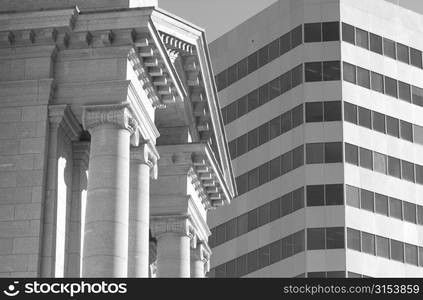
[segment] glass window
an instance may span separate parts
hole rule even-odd
[[[366,69],[359,67],[357,67],[357,83],[358,85],[366,88],[370,88],[370,71]]]
[[[415,204],[403,201],[404,220],[412,223],[416,223],[416,206]]]
[[[238,79],[240,79],[244,77],[248,74],[248,58],[246,58],[237,63],[238,73]]]
[[[258,95],[258,90],[254,90],[248,94],[248,111],[251,111],[255,109],[259,106]]]
[[[237,138],[237,156],[240,156],[247,152],[247,134],[245,134]]]
[[[254,210],[248,212],[248,231],[251,231],[258,227],[258,209],[254,209]]]
[[[248,102],[247,96],[245,96],[236,101],[237,105],[237,116],[238,118],[244,115],[248,112]]]
[[[377,152],[373,152],[374,160],[374,170],[381,173],[386,174],[387,174],[387,165],[386,156],[383,154]]]
[[[219,91],[227,87],[227,70],[224,70],[216,76],[216,82],[217,88]]]
[[[302,104],[296,107],[292,110],[292,127],[294,128],[302,124],[303,122],[303,106]]]
[[[357,146],[346,143],[345,146],[345,150],[346,162],[353,164],[358,166],[358,148]]]
[[[269,94],[269,90],[270,84],[266,84],[262,86],[261,86],[258,91],[259,101],[259,105],[262,105],[266,103],[271,99],[272,99]]]
[[[329,184],[325,186],[326,204],[327,205],[342,205],[344,204],[343,197],[343,185],[341,184]]]
[[[388,259],[390,258],[389,245],[389,240],[390,239],[379,236],[376,236],[376,255],[382,257],[384,257]]]
[[[299,85],[303,82],[302,64],[299,65],[293,69],[292,69],[290,73],[292,78],[292,88],[293,88]]]
[[[251,73],[255,71],[258,67],[258,51],[255,52],[248,56],[248,73]]]
[[[260,207],[259,208],[259,225],[257,226],[262,226],[270,221],[270,204],[267,204]]]
[[[281,168],[281,157],[278,157],[270,161],[270,180],[272,180],[280,176]]]
[[[316,164],[323,163],[324,161],[324,144],[322,143],[310,143],[306,145],[306,163],[309,164]]]
[[[300,209],[304,207],[304,188],[300,188],[298,189],[293,191],[293,196],[292,194],[293,200],[293,211],[299,210]]]
[[[352,44],[355,44],[355,31],[354,27],[348,24],[342,23],[342,40],[346,42],[348,42]]]
[[[292,192],[281,197],[281,216],[285,216],[291,213],[293,209],[292,206],[292,196],[293,196]]]
[[[237,118],[237,105],[236,101],[227,106],[227,110],[226,115],[227,123],[229,123],[233,121]]]
[[[376,193],[375,194],[375,212],[383,215],[388,216],[388,198],[387,196]]]
[[[359,123],[358,121],[359,125],[367,128],[372,129],[371,111],[368,109],[362,107],[358,107],[358,113],[359,119],[358,117]]]
[[[399,120],[395,118],[388,116],[386,116],[387,130],[387,134],[388,134],[395,137],[399,137]]]
[[[326,272],[308,272],[307,274],[307,278],[326,278]]]
[[[361,208],[369,211],[374,212],[374,196],[373,192],[367,190],[361,189]]]
[[[325,143],[325,163],[335,163],[342,162],[343,160],[342,142],[332,142],[330,143]]]
[[[235,64],[228,68],[228,85],[230,85],[236,81],[237,81],[237,64]]]
[[[271,61],[279,57],[279,38],[275,40],[269,45],[269,61]]]
[[[236,181],[237,185],[238,194],[240,195],[248,191],[248,173],[238,176]]]
[[[339,22],[325,22],[323,23],[322,24],[322,40],[325,41],[338,41],[339,39]]]
[[[302,230],[298,232],[297,231],[294,235],[293,233],[293,253],[294,255],[305,250],[305,232],[306,231]]]
[[[272,139],[280,135],[281,125],[281,117],[279,116],[270,121],[270,139]]]
[[[226,223],[222,224],[217,227],[216,228],[216,245],[219,245],[227,241],[226,234]]]
[[[382,77],[382,75],[375,72],[371,72],[371,89],[378,92],[383,93],[384,93],[383,75]]]
[[[361,274],[356,273],[348,271],[348,278],[362,278]]]
[[[322,81],[322,62],[310,62],[304,64],[305,66],[305,81],[308,82],[313,82]]]
[[[259,132],[258,128],[251,130],[248,134],[248,151],[252,150],[253,149],[259,145],[258,136],[259,136]]]
[[[356,68],[354,65],[344,62],[343,63],[343,80],[349,82],[356,84]]]
[[[291,46],[290,33],[286,33],[286,34],[280,37],[280,55],[282,55],[289,51],[291,48]]]
[[[290,151],[281,156],[281,174],[285,174],[290,171],[291,171],[293,167],[292,160],[292,151]]]
[[[376,112],[373,111],[373,129],[377,131],[382,133],[386,133],[385,119],[385,115],[380,113]]]
[[[240,277],[245,276],[243,275],[247,274],[247,254],[246,254],[242,256],[237,258],[236,260],[237,276]]]
[[[226,235],[227,240],[230,240],[236,237],[237,237],[237,218],[235,218],[227,222],[226,223]]]
[[[415,66],[419,68],[422,68],[422,52],[416,49],[410,47],[410,61],[411,65]]]
[[[415,165],[416,169],[415,172],[416,170],[416,182],[420,184],[423,184],[423,166],[417,165]]]
[[[335,249],[344,248],[344,227],[334,227],[330,228],[326,228],[326,249]]]
[[[246,213],[238,217],[237,218],[237,230],[238,236],[239,236],[248,232],[248,213]]]
[[[370,50],[377,53],[382,54],[382,37],[378,35],[376,35],[372,33],[370,33]]]
[[[307,23],[309,24],[304,24],[304,41],[305,43],[312,42],[321,42],[322,40],[322,32],[321,23]]]
[[[358,251],[361,251],[360,232],[360,231],[354,229],[348,228],[347,229],[347,246],[350,250],[351,249]]]
[[[228,143],[231,159],[233,159],[237,157],[236,149],[236,145],[237,141],[235,140],[233,141],[232,141]]]
[[[417,222],[419,225],[423,225],[423,206],[417,206]],[[422,259],[423,261],[423,257],[422,255]]]
[[[396,49],[395,42],[391,40],[384,38],[383,37],[383,41],[384,55],[394,59],[396,59]]]
[[[293,150],[293,169],[295,169],[303,165],[304,163],[304,151],[303,145],[301,145]]]
[[[325,203],[324,196],[324,186],[322,185],[310,185],[308,186],[307,187],[307,206],[324,206],[324,201]]]
[[[413,129],[414,137],[413,139],[416,143],[423,144],[423,127],[417,125],[413,125]]]
[[[258,250],[256,250],[247,254],[247,273],[249,273],[253,272],[258,269]]]
[[[309,102],[307,103],[306,104],[306,122],[323,122],[323,102]]]
[[[331,121],[341,121],[342,119],[342,105],[341,101],[330,101],[328,102],[324,102],[324,119],[326,122]]]
[[[418,263],[418,250],[417,246],[405,243],[404,245],[405,251],[405,262],[409,264],[416,265],[417,267]]]
[[[269,173],[270,164],[269,163],[265,163],[259,167],[259,185],[261,185],[269,181],[270,174]]]
[[[404,100],[408,102],[411,102],[411,94],[410,85],[406,83],[399,81],[398,80],[399,94],[399,99]]]
[[[217,266],[215,269],[215,277],[218,278],[226,278],[226,264],[224,264]]]
[[[413,182],[415,181],[414,170],[414,164],[403,160],[401,161],[402,177],[404,179]]]
[[[388,157],[388,174],[391,176],[398,177],[396,178],[401,178],[401,171],[400,160],[396,158],[389,156]]]
[[[412,100],[413,104],[415,104],[419,106],[423,106],[423,89],[413,86],[412,87]]]
[[[299,25],[290,32],[291,34],[291,49],[295,48],[296,47],[302,43],[302,34],[303,28],[302,30],[302,25]]]
[[[270,251],[269,246],[264,246],[258,250],[259,269],[263,268],[269,265],[270,257]]]
[[[280,210],[281,212],[280,203],[280,198],[279,198],[270,202],[270,220],[271,222],[279,218],[280,218]]]
[[[345,273],[345,271],[329,271],[331,272],[327,272],[327,278],[346,278]]]
[[[423,267],[423,247],[419,247],[419,266]]]
[[[362,252],[364,252],[370,254],[375,255],[375,236],[372,234],[367,233],[365,232],[361,232],[361,238]]]
[[[325,228],[308,228],[307,231],[307,248],[308,250],[312,250],[325,249]]]
[[[281,240],[282,251],[281,255],[281,259],[283,259],[289,257],[293,255],[293,237],[294,236],[290,235]]]
[[[270,257],[269,264],[272,264],[276,262],[280,261],[281,257],[281,244],[280,240],[270,244],[269,249],[270,247],[269,251]]]
[[[373,163],[372,155],[372,151],[364,148],[360,148],[360,166],[364,168],[366,168],[372,170],[373,168],[372,161]]]
[[[259,62],[258,66],[259,68],[263,66],[268,63],[269,59],[268,50],[269,50],[267,45],[259,49]]]
[[[357,119],[357,106],[349,103],[348,102],[344,102],[344,120],[352,123],[357,124],[358,120]]]
[[[389,208],[390,216],[398,219],[402,219],[402,201],[398,199],[392,198],[390,196],[389,201]]]
[[[280,81],[279,77],[270,82],[269,87],[270,85],[270,90],[269,94],[271,100],[272,99],[280,95],[281,94],[281,90]]]
[[[385,93],[390,96],[397,98],[398,98],[397,89],[397,82],[396,80],[389,77],[385,76]]]
[[[348,185],[346,185],[346,201],[348,205],[353,207],[360,208],[360,190],[359,188]]]
[[[290,110],[282,115],[281,116],[281,132],[282,134],[292,129],[292,114]]]
[[[226,278],[235,278],[237,277],[236,270],[236,259],[233,260],[226,263]]]
[[[391,239],[391,259],[403,262],[404,260],[404,252],[403,243],[399,241]]]
[[[409,62],[409,48],[405,45],[398,43],[396,43],[397,47],[397,58],[398,60],[408,64]]]
[[[265,123],[259,127],[259,144],[261,145],[265,143],[269,140],[269,123]]]
[[[338,61],[327,61],[323,62],[323,80],[325,81],[329,81],[340,80],[340,62]]]
[[[368,32],[358,28],[356,28],[356,45],[362,47],[366,49],[369,49]]]
[[[259,168],[256,168],[248,172],[248,190],[251,190],[255,188],[259,185],[259,176],[258,172]]]
[[[401,138],[407,140],[411,142],[413,142],[413,128],[411,123],[404,121],[401,120],[400,123],[400,128]]]

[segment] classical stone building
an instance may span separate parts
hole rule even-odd
[[[53,277],[148,277],[152,269],[158,277],[203,277],[208,269],[211,252],[208,243],[207,211],[229,203],[236,192],[204,31],[196,26],[157,8],[157,1],[113,0],[0,0],[0,276]]]

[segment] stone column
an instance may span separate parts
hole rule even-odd
[[[90,132],[91,138],[89,171],[85,225],[82,274],[83,277],[127,277],[128,237],[129,203],[129,172],[130,150],[130,136],[136,129],[136,125],[126,105],[101,105],[97,106],[84,107],[83,122],[84,128]]]
[[[201,243],[198,243],[196,248],[191,249],[191,277],[194,278],[204,278],[205,274],[208,270],[208,264],[210,256],[210,250],[208,250],[208,248],[204,243],[200,242]]]
[[[142,144],[141,146],[131,149],[130,180],[129,227],[129,241],[128,264],[128,277],[149,277],[149,229],[150,207],[150,170],[154,169],[157,162],[157,156],[150,151],[147,144]]]
[[[179,216],[159,217],[155,216],[151,221],[151,227],[153,235],[157,238],[157,277],[182,278],[190,278],[190,252],[191,238],[193,238],[191,226],[189,219],[185,216]]]

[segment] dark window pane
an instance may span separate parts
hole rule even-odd
[[[282,248],[281,255],[281,259],[283,259],[289,257],[293,255],[293,236],[291,235],[282,239],[281,244]]]
[[[289,51],[291,48],[290,33],[288,33],[280,37],[280,55],[282,55]]]
[[[367,49],[369,48],[368,33],[368,32],[358,28],[356,28],[356,45],[364,48]]]
[[[388,216],[388,198],[387,196],[375,193],[375,212],[383,215]]]
[[[237,81],[237,64],[235,64],[228,68],[228,85],[230,85],[236,81]]]
[[[345,146],[345,158],[346,162],[353,164],[358,166],[358,160],[359,162],[358,153],[358,148],[357,146],[346,143]]]
[[[331,101],[327,102],[324,102],[324,120],[327,121],[341,121],[342,119],[342,105],[341,101]]]
[[[285,92],[291,89],[291,73],[290,71],[280,76],[281,83],[281,87],[282,93],[286,93]]]
[[[248,172],[248,190],[251,190],[257,187],[259,184],[258,168],[256,168]]]
[[[308,228],[307,231],[307,248],[308,250],[312,250],[325,249],[325,228]]]
[[[383,75],[373,72],[371,72],[371,89],[378,92],[383,93],[384,93]]]
[[[259,51],[259,62],[258,66],[259,68],[263,66],[268,63],[269,59],[268,57],[268,53],[269,51],[268,46],[263,46]]]
[[[415,104],[423,107],[423,89],[413,86],[412,87],[412,100],[413,104]]]
[[[386,116],[387,130],[387,134],[391,135],[395,137],[399,137],[399,120],[395,118],[388,116]]]
[[[209,241],[208,239],[209,245],[212,249],[213,248],[216,246],[216,228],[213,228],[209,231],[211,231],[211,235],[209,237]]]
[[[305,43],[312,42],[318,42],[322,41],[322,37],[321,32],[322,28],[321,27],[321,23],[307,23],[309,24],[304,24],[304,41]]]
[[[259,100],[259,105],[262,105],[266,103],[271,99],[269,95],[269,84],[267,84],[260,87],[258,92]]]
[[[279,77],[273,80],[269,83],[270,90],[269,95],[270,99],[272,99],[280,95],[281,94],[281,90],[280,81]]]
[[[346,278],[345,273],[345,271],[329,271],[331,272],[327,272],[327,278]]]
[[[323,80],[325,81],[329,81],[340,80],[340,62],[338,61],[325,61],[327,62],[323,62]]]
[[[248,57],[248,73],[251,73],[255,71],[258,67],[258,51],[256,51]]]
[[[326,278],[326,273],[324,272],[308,272],[307,274],[307,278]]]
[[[270,220],[271,222],[279,218],[280,218],[280,210],[281,212],[280,203],[280,198],[279,198],[270,202]]]
[[[227,87],[227,70],[224,70],[216,76],[216,83],[218,91],[219,91]]]
[[[226,278],[235,278],[237,277],[236,266],[236,261],[235,259],[226,263]]]
[[[292,110],[292,127],[294,128],[302,124],[303,122],[303,106],[302,104],[296,107]]]
[[[348,205],[353,207],[360,208],[360,189],[357,189],[359,188],[348,185],[346,185],[346,201]]]
[[[303,82],[303,75],[302,70],[303,68],[301,64],[300,65],[291,70],[290,75],[291,73],[292,80],[292,84],[291,82],[292,88],[293,88],[297,86]]]
[[[230,240],[236,237],[237,237],[237,218],[231,220],[226,223],[226,228],[227,240]]]
[[[229,123],[233,121],[237,118],[237,102],[235,101],[227,106],[226,119],[227,117],[227,123]]]
[[[269,123],[265,123],[259,127],[259,144],[261,145],[265,143],[269,140]]]
[[[226,224],[222,224],[217,227],[216,228],[216,245],[219,245],[227,241],[226,234]]]
[[[269,263],[272,264],[276,262],[280,261],[281,257],[281,242],[279,241],[273,242],[275,243],[270,244],[269,248],[270,255],[270,259]]]
[[[373,168],[372,161],[373,163],[372,155],[372,151],[364,148],[360,148],[360,166],[364,168],[366,168],[372,170]]]
[[[409,48],[405,45],[398,43],[396,43],[397,47],[397,58],[398,60],[408,64],[409,62]]]
[[[344,227],[334,227],[330,228],[326,228],[326,249],[337,249],[344,248]]]
[[[417,143],[423,145],[423,127],[417,125],[413,125],[413,130],[414,136],[413,141]]]
[[[416,169],[415,172],[416,170],[416,182],[420,184],[423,184],[423,166],[417,165],[415,165]]]
[[[285,113],[281,116],[281,132],[282,134],[292,129],[292,113],[289,111]]]
[[[292,192],[281,197],[281,216],[285,216],[291,213],[292,213],[293,209],[292,202],[292,196],[293,196]]]
[[[267,204],[260,207],[259,208],[259,226],[262,226],[266,224],[270,221],[270,204]]]
[[[258,250],[259,262],[259,269],[263,268],[269,265],[270,257],[269,246],[264,246],[266,247],[263,247]]]
[[[313,82],[322,81],[322,62],[310,62],[304,64],[305,66],[305,81],[308,82]]]
[[[251,130],[248,134],[248,151],[252,150],[253,149],[259,145],[258,137],[259,133],[259,132],[258,128]]]
[[[423,225],[423,206],[419,206],[421,205],[417,206],[417,222],[419,225]],[[422,259],[423,261],[423,256]]]
[[[221,110],[222,117],[224,124],[224,125],[228,124],[227,117],[227,105],[225,108],[224,106]]]
[[[322,122],[323,120],[323,102],[310,102],[306,103],[306,122]]]
[[[344,102],[344,120],[352,123],[357,124],[357,106],[349,103],[348,102]]]
[[[325,186],[326,200],[326,205],[342,205],[344,204],[343,197],[343,185],[341,184],[329,184]]]
[[[281,127],[281,118],[280,116],[275,118],[270,121],[270,139],[272,139],[280,135]]]
[[[248,94],[248,111],[251,111],[255,109],[259,106],[258,96],[258,92],[256,89]]]
[[[247,273],[249,273],[253,272],[258,269],[258,250],[256,250],[247,254]]]
[[[324,22],[326,23],[322,23],[322,40],[325,41],[338,41],[339,39],[339,22]]]
[[[279,39],[275,39],[269,46],[269,61],[271,61],[278,57],[279,57]]]
[[[414,164],[403,160],[402,162],[401,160],[402,178],[404,179],[413,182],[415,181],[414,170]]]
[[[282,161],[281,172],[282,175],[285,174],[293,169],[292,155],[292,151],[290,151],[281,156]]]
[[[361,232],[361,238],[362,252],[364,252],[370,254],[375,255],[375,236],[372,234]]]
[[[396,59],[396,49],[395,42],[391,40],[385,38],[383,39],[384,49],[384,55],[390,57],[394,59]]]
[[[381,173],[386,174],[387,174],[387,159],[385,155],[377,152],[373,152],[374,160],[374,170]]]
[[[248,212],[248,231],[251,231],[258,227],[258,209],[251,210],[253,211]]]
[[[240,277],[245,276],[243,275],[247,274],[247,255],[242,255],[244,256],[239,257],[236,259],[237,269],[237,276]]]
[[[294,211],[298,210],[304,207],[304,188],[300,188],[294,191],[293,192],[293,211]]]
[[[215,268],[215,278],[226,278],[226,264],[223,264],[218,266]]]
[[[324,186],[322,185],[311,185],[307,186],[307,206],[311,207],[312,206],[324,206],[325,202],[324,197]]]
[[[248,100],[247,96],[245,96],[237,100],[237,116],[238,118],[244,115],[248,112]]]
[[[348,42],[352,44],[355,44],[355,31],[354,27],[348,24],[342,23],[342,40]]]
[[[418,250],[417,246],[405,243],[404,245],[405,251],[405,263],[406,263],[418,266]]]
[[[368,109],[361,107],[359,107],[358,110],[359,121],[359,125],[367,128],[372,129],[371,111]]]
[[[292,49],[296,47],[302,43],[302,25],[299,25],[290,32],[291,34],[291,47]]]
[[[397,82],[396,80],[389,77],[385,76],[385,93],[388,95],[393,97],[398,98],[397,89]]]
[[[386,133],[385,119],[385,115],[380,113],[376,112],[373,111],[373,129],[377,131],[382,133]]]
[[[264,164],[259,167],[259,185],[261,185],[269,181],[270,174],[269,173],[269,168],[270,164],[268,163]]]
[[[411,94],[410,85],[406,83],[399,81],[398,80],[399,94],[399,99],[406,100],[404,101],[411,102]]]
[[[237,230],[238,236],[239,236],[248,232],[248,213],[246,213],[238,217],[237,218]]]
[[[360,231],[354,229],[348,228],[347,231],[347,246],[350,250],[351,249],[358,251],[361,251],[360,232]]]
[[[301,145],[293,150],[293,169],[295,169],[303,165],[304,163],[304,150],[303,145]]]
[[[323,163],[324,161],[324,144],[322,143],[310,143],[306,145],[306,163],[309,164],[316,164]]]
[[[348,271],[348,278],[362,278],[362,275],[360,274]]]
[[[248,58],[246,58],[237,63],[238,73],[238,79],[240,79],[244,77],[248,74]]]
[[[356,68],[354,65],[344,62],[343,65],[343,80],[349,82],[356,84]]]
[[[404,252],[403,243],[399,241],[393,240],[391,238],[391,259],[402,262],[404,261]]]
[[[325,163],[338,163],[343,161],[343,157],[342,144],[341,142],[334,142],[330,143],[325,143]]]
[[[237,157],[236,148],[237,140],[232,140],[234,141],[229,142],[229,145],[228,143],[230,153],[231,159],[235,159]]]
[[[305,232],[306,231],[302,230],[298,232],[297,231],[294,235],[293,233],[293,253],[294,255],[301,252],[305,250]]]
[[[384,257],[388,259],[390,258],[389,247],[389,239],[380,236],[376,236],[376,255],[382,257]]]
[[[374,196],[373,192],[367,190],[361,189],[361,208],[369,211],[374,212]]]
[[[402,219],[402,201],[398,199],[392,198],[390,196],[389,201],[389,208],[390,216],[398,219]]]
[[[411,123],[404,121],[401,120],[400,123],[400,128],[401,138],[407,140],[411,142],[413,142],[413,127]]]
[[[411,65],[415,66],[419,68],[422,68],[422,52],[416,49],[410,47],[410,61]]]
[[[248,173],[238,176],[236,181],[237,185],[238,194],[240,195],[248,191]]]
[[[270,161],[270,180],[272,180],[280,176],[281,168],[281,157],[278,157]]]
[[[370,88],[370,71],[366,69],[358,67],[357,68],[357,84],[361,86],[366,88]]]
[[[382,37],[374,34],[370,33],[370,50],[377,53],[382,54]]]
[[[419,247],[419,266],[423,267],[423,247]]]
[[[247,134],[245,134],[237,138],[237,156],[239,156],[247,152]]]
[[[415,204],[403,201],[404,220],[412,223],[416,223],[416,210],[417,206]]]
[[[389,156],[388,157],[388,174],[391,176],[398,177],[396,178],[401,178],[401,173],[400,160],[396,158]]]

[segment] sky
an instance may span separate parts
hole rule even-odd
[[[209,43],[233,28],[278,0],[158,0],[159,7],[164,9],[206,30],[206,36]],[[415,10],[423,14],[423,0],[386,0],[391,2],[396,3],[407,8]]]

